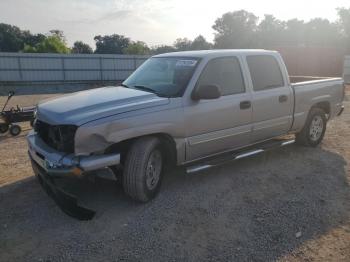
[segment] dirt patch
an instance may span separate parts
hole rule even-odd
[[[27,153],[27,144],[25,138],[28,132],[31,128],[29,123],[21,123],[22,132],[18,137],[13,137],[9,134],[2,135],[0,134],[0,180],[0,186],[6,184],[15,182],[27,177],[31,177],[33,174],[29,167],[30,165]],[[40,101],[47,99],[56,97],[63,94],[45,94],[43,95],[34,95],[14,96],[10,101],[6,108],[9,109],[18,105],[22,107],[35,105]],[[4,96],[0,96],[0,107],[2,108],[7,98]]]
[[[345,101],[346,109],[342,116],[329,123],[325,138],[321,146],[316,148],[306,148],[293,145],[212,169],[195,175],[186,175],[182,170],[174,170],[166,174],[160,195],[151,203],[139,204],[131,201],[114,182],[98,179],[94,183],[84,180],[77,183],[76,190],[81,203],[97,211],[97,215],[92,221],[80,222],[64,215],[33,178],[26,151],[25,135],[30,126],[23,125],[25,130],[18,138],[0,136],[0,261],[107,261],[114,260],[141,261],[264,261],[349,261],[350,255],[350,167],[350,103]],[[23,96],[17,102],[21,104],[39,98]]]
[[[39,95],[24,95],[16,96],[12,97],[9,103],[7,108],[15,107],[18,105],[23,107],[26,106],[31,106],[35,105],[40,101],[56,97],[61,95],[63,94],[43,94]],[[5,96],[0,96],[0,105],[2,109],[2,107],[7,99],[7,97]]]

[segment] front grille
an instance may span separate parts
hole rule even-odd
[[[42,140],[49,146],[54,149],[60,152],[69,153],[74,153],[74,138],[77,128],[76,126],[72,125],[50,125],[46,123],[39,120],[36,120],[34,127],[34,129]]]

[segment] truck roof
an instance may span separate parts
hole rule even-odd
[[[276,51],[260,49],[216,49],[214,50],[203,50],[189,51],[185,51],[166,53],[153,56],[156,57],[196,57],[200,58],[209,57],[213,57],[227,55],[248,54],[261,54],[276,53]]]

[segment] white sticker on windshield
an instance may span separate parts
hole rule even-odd
[[[178,60],[176,64],[176,66],[185,66],[192,67],[196,65],[197,61],[198,60]]]

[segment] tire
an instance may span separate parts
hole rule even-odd
[[[2,134],[6,133],[9,129],[9,125],[5,123],[1,123],[0,126],[0,133]]]
[[[296,143],[300,145],[307,146],[316,147],[322,140],[324,136],[326,129],[327,120],[325,112],[322,109],[318,108],[312,108],[310,111],[305,124],[302,130],[297,134],[296,135]]]
[[[145,137],[137,140],[131,145],[126,157],[123,176],[123,186],[125,193],[135,200],[142,202],[146,202],[154,198],[159,191],[162,179],[164,162],[159,139],[152,137]]]
[[[21,127],[18,125],[11,125],[9,131],[12,136],[16,136],[20,134],[21,132]]]

